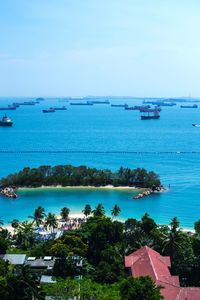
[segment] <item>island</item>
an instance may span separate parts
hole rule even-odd
[[[152,171],[148,171],[143,168],[132,169],[128,168],[120,167],[118,171],[112,171],[108,169],[100,169],[83,166],[62,165],[52,166],[46,165],[35,168],[26,167],[17,173],[11,174],[0,180],[0,193],[5,196],[8,196],[7,190],[9,193],[9,197],[16,198],[16,190],[23,187],[34,188],[43,186],[46,187],[54,187],[58,186],[65,187],[69,186],[72,187],[103,187],[110,186],[114,188],[117,187],[126,187],[144,189],[138,198],[150,195],[151,193],[164,191],[158,175]],[[13,193],[9,192],[13,190]]]

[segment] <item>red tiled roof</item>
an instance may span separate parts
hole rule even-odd
[[[180,288],[180,289],[179,293],[175,299],[176,300],[199,300],[200,298],[200,288],[188,287],[186,288]]]
[[[161,292],[164,297],[164,299],[169,300],[200,300],[200,288],[181,288],[180,285],[178,276],[172,276],[170,273],[169,268],[171,265],[170,261],[170,257],[166,257],[162,256],[154,250],[146,246],[145,246],[125,257],[125,267],[131,268],[131,272],[133,277],[146,276],[150,276],[156,284],[162,286]]]

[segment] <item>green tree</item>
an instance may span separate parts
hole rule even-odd
[[[19,225],[19,220],[15,219],[13,219],[11,223],[11,225],[15,230]]]
[[[71,299],[92,300],[121,300],[121,298],[119,292],[119,286],[116,284],[109,285],[96,283],[88,279],[79,280],[65,279],[66,280],[61,279],[63,280],[58,280],[55,284],[49,285],[45,285],[43,288],[46,294],[52,296],[50,297],[54,300],[66,300]]]
[[[148,277],[139,277],[135,278],[131,277],[128,278],[123,280],[120,287],[120,291],[121,299],[126,300],[159,300],[164,299],[161,294],[160,291],[160,287],[156,287],[155,283],[153,282],[151,278],[147,276]]]
[[[87,218],[92,212],[91,206],[88,204],[86,204],[84,209],[82,211],[83,213],[86,217]]]
[[[163,253],[170,256],[172,260],[175,256],[178,250],[179,250],[182,248],[181,239],[181,232],[179,228],[179,222],[177,218],[175,216],[171,221],[170,225],[170,229],[163,243]]]
[[[66,207],[63,207],[61,210],[60,214],[63,220],[66,221],[68,220],[70,209]]]
[[[49,228],[53,231],[56,227],[57,229],[58,222],[57,224],[57,220],[55,214],[51,213],[48,213],[48,214],[45,221],[45,227],[47,228]]]
[[[101,217],[105,216],[105,210],[102,204],[98,204],[97,206],[93,211],[93,215],[96,217]]]
[[[45,215],[45,209],[43,207],[39,206],[35,209],[34,214],[35,215],[31,216],[28,217],[33,219],[35,224],[37,225],[35,226],[40,226],[43,222]]]
[[[147,234],[149,234],[151,230],[155,229],[157,226],[155,222],[152,218],[150,218],[149,214],[145,213],[141,220],[141,225],[140,225],[142,230]]]
[[[94,280],[100,283],[105,283],[110,284],[118,281],[122,278],[125,277],[124,268],[124,255],[123,255],[121,250],[118,245],[114,245],[116,246],[108,246],[108,248],[102,251],[101,254],[100,258],[100,262],[96,267],[94,273]]]
[[[35,240],[35,236],[33,228],[32,223],[26,221],[21,223],[20,223],[18,227],[17,226],[16,231],[14,235],[14,239],[17,246],[22,248],[23,249],[27,249],[32,246],[34,245]]]
[[[200,236],[200,219],[194,223],[194,227],[195,231],[199,238]]]
[[[41,290],[39,286],[39,282],[37,281],[37,277],[35,273],[33,273],[29,267],[30,266],[23,266],[18,268],[18,273],[16,274],[14,273],[6,276],[6,283],[3,288],[4,290],[4,300],[20,300],[24,299],[29,300],[43,300],[44,298],[44,294]]]
[[[111,211],[111,213],[114,219],[115,217],[116,219],[117,215],[118,217],[121,211],[120,207],[119,207],[116,203]]]

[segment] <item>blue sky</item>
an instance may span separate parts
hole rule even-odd
[[[200,40],[199,36],[200,24],[200,1],[196,0],[96,0],[1,0],[0,5],[0,92],[1,96],[65,96],[69,95],[78,96],[91,94],[96,95],[130,95],[141,97],[149,96],[153,97],[184,96],[200,96]]]

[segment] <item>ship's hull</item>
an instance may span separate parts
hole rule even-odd
[[[184,108],[194,108],[194,109],[199,107],[197,106],[184,106],[182,105],[179,107]]]
[[[56,111],[54,110],[43,110],[43,113],[54,113]]]
[[[116,105],[118,104],[114,105],[116,104],[111,104],[111,107],[125,107],[126,105],[121,104],[123,105]]]
[[[77,106],[91,106],[94,104],[92,103],[70,103],[70,105]]]
[[[11,127],[13,124],[13,122],[4,122],[0,121],[0,126],[5,127]]]
[[[161,117],[159,116],[141,116],[141,120],[145,120],[154,119],[158,119]]]
[[[0,110],[16,110],[16,107],[9,107],[7,108],[0,108]]]

